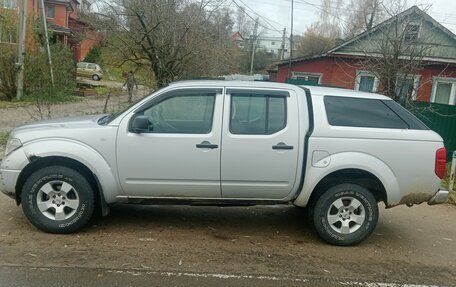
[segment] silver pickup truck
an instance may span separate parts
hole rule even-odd
[[[118,114],[42,121],[21,126],[12,131],[0,169],[0,190],[15,200],[32,224],[44,231],[55,233],[72,233],[84,227],[98,208],[106,216],[110,205],[118,203],[216,205],[256,205],[291,204],[308,209],[311,222],[322,239],[335,245],[354,245],[367,238],[376,226],[379,214],[378,203],[383,201],[387,208],[403,204],[411,205],[425,202],[432,204],[445,202],[449,193],[439,188],[445,169],[446,154],[441,137],[392,100],[382,95],[340,89],[257,82],[203,81],[174,82]]]

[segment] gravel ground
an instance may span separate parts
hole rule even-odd
[[[177,276],[183,272],[203,274],[223,274],[217,277],[240,276],[244,278],[269,276],[282,278],[320,279],[341,282],[373,282],[451,286],[456,285],[456,206],[446,205],[432,206],[422,205],[411,208],[401,206],[386,210],[381,208],[379,225],[367,241],[355,247],[337,247],[326,244],[319,239],[309,225],[304,212],[292,206],[248,207],[223,207],[147,206],[120,205],[113,208],[111,215],[95,220],[91,226],[75,234],[67,235],[48,234],[38,230],[29,223],[15,202],[0,194],[0,266],[52,268],[71,268],[117,270],[121,272],[155,272]],[[249,284],[246,278],[234,286],[266,286],[263,284]],[[371,285],[366,286],[398,287],[402,285]],[[291,286],[290,282],[283,281],[280,285]],[[45,281],[48,275],[44,271],[41,275]],[[211,286],[227,286],[223,282]],[[160,286],[160,281],[148,286]],[[201,286],[193,283],[185,285]],[[323,286],[335,286],[331,283]]]

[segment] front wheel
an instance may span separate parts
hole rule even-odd
[[[95,73],[92,77],[93,80],[95,81],[99,81],[100,79],[101,78],[97,75]]]
[[[78,172],[70,168],[63,166],[50,166],[38,170],[31,175],[24,184],[22,191],[22,206],[24,213],[31,223],[38,228],[46,232],[63,234],[75,232],[85,226],[92,217],[95,207],[94,192],[91,186],[85,177]]]
[[[355,184],[340,184],[330,188],[318,198],[314,207],[312,220],[315,228],[320,237],[327,242],[335,245],[346,246],[355,245],[366,239],[373,231],[378,221],[378,216],[379,212],[377,203],[370,191],[363,187]]]

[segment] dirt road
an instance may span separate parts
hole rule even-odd
[[[62,274],[74,268],[111,279],[110,274],[123,274],[119,280],[145,280],[148,276],[156,279],[163,277],[163,285],[172,278],[186,276],[188,284],[169,284],[199,286],[204,282],[222,281],[218,285],[243,286],[266,286],[269,278],[278,278],[274,285],[306,285],[297,283],[313,282],[312,286],[328,286],[320,282],[333,282],[329,285],[347,285],[378,286],[362,282],[401,283],[446,286],[456,286],[456,207],[448,205],[435,206],[397,207],[390,210],[382,210],[379,224],[373,235],[359,246],[346,248],[330,246],[320,241],[308,225],[303,211],[293,207],[251,207],[247,208],[227,207],[133,206],[123,205],[115,207],[108,217],[97,219],[91,227],[72,235],[55,235],[43,233],[30,225],[14,202],[5,196],[0,196],[0,266],[5,267],[0,273],[0,278],[21,271],[14,268],[49,268],[41,272],[48,279],[50,268],[63,268]],[[5,268],[13,268],[8,272]]]

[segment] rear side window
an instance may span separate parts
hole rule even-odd
[[[258,94],[236,94],[232,93],[231,97],[230,130],[232,134],[273,134],[283,129],[286,125],[286,97],[281,96]]]
[[[325,96],[324,101],[328,121],[330,125],[337,126],[365,127],[376,128],[407,129],[410,127],[403,120],[381,100],[375,99],[369,99],[345,97]]]
[[[386,105],[396,113],[400,118],[406,122],[409,127],[409,129],[422,130],[429,130],[429,128],[421,121],[415,116],[402,106],[396,102],[392,100],[386,100],[382,102]]]

